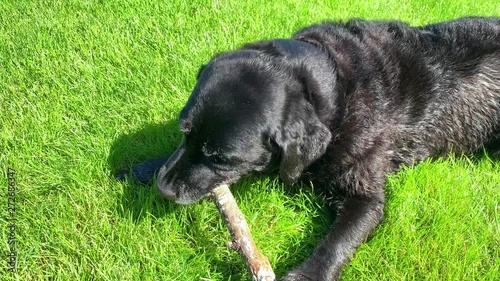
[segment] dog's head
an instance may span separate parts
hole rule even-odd
[[[167,199],[175,199],[177,203],[192,203],[207,195],[213,188],[222,183],[231,183],[252,172],[267,170],[279,165],[280,176],[287,183],[294,183],[301,175],[304,169],[324,153],[331,139],[331,134],[326,125],[335,111],[333,99],[336,81],[334,65],[325,53],[310,44],[293,40],[273,40],[248,45],[236,51],[218,55],[199,71],[197,83],[186,105],[180,113],[180,128],[184,135],[182,143],[158,173],[158,188]]]

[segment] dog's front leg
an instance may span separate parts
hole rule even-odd
[[[300,266],[285,276],[282,280],[285,281],[308,280],[337,280],[343,267],[350,259],[358,247],[366,240],[368,236],[380,222],[383,216],[384,200],[384,195],[381,191],[380,193],[358,196],[347,197],[341,205],[335,221],[330,231],[322,242],[317,247],[314,251],[311,257]]]

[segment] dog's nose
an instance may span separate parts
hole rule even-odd
[[[160,170],[158,177],[157,184],[157,188],[164,198],[168,199],[169,200],[175,200],[176,198],[176,194],[173,190],[171,184],[169,184],[165,175],[165,170],[163,166]]]
[[[163,177],[160,177],[157,183],[157,188],[159,191],[163,196],[165,198],[169,200],[173,200],[176,199],[176,194],[169,185],[170,184],[166,183]]]

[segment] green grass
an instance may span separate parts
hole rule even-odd
[[[1,1],[0,7],[0,274],[3,280],[249,280],[244,265],[237,254],[224,247],[229,236],[213,204],[205,201],[189,206],[179,206],[163,200],[153,188],[115,182],[111,174],[146,159],[171,153],[181,138],[176,125],[177,115],[193,87],[198,66],[218,52],[239,47],[243,43],[267,38],[288,37],[300,27],[323,20],[356,17],[375,19],[401,19],[414,24],[423,24],[468,15],[500,15],[500,5],[495,1],[359,1],[225,1],[126,1]],[[371,240],[360,248],[352,262],[346,268],[341,280],[498,280],[500,273],[500,167],[497,161],[484,157],[471,160],[464,158],[425,163],[413,169],[408,169],[388,179],[386,218]],[[276,179],[249,178],[234,186],[236,197],[252,228],[256,241],[281,276],[305,258],[326,231],[332,218],[312,186],[286,187]],[[8,167],[15,169],[16,203],[17,274],[8,273],[9,236],[7,205]]]

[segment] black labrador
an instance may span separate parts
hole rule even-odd
[[[500,140],[500,20],[496,18],[481,18],[472,17],[415,28],[398,21],[389,22],[356,20],[315,25],[302,29],[290,39],[279,39],[248,44],[235,51],[218,54],[199,71],[197,84],[180,115],[180,128],[184,135],[182,143],[168,160],[155,160],[139,165],[133,173],[146,182],[162,164],[157,180],[158,188],[164,197],[183,204],[192,203],[204,197],[217,185],[234,183],[244,176],[257,171],[277,171],[287,185],[305,179],[322,188],[337,214],[332,229],[303,264],[286,275],[282,280],[336,280],[342,269],[360,245],[381,221],[384,209],[384,186],[387,174],[396,172],[402,165],[412,165],[430,157],[445,157],[450,154],[474,153],[489,144]]]

